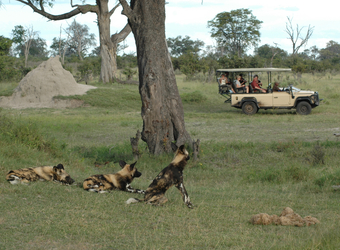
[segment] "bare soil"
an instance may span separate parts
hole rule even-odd
[[[0,107],[7,108],[23,109],[28,108],[73,108],[83,106],[83,102],[78,100],[64,100],[53,98],[57,96],[85,95],[88,90],[97,88],[89,85],[78,84],[71,73],[63,68],[59,60],[59,55],[42,63],[36,68],[27,74],[20,82],[18,86],[14,91],[13,95],[9,97],[0,97]]]

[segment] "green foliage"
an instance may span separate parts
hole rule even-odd
[[[132,68],[126,67],[122,72],[125,76],[126,74],[127,80],[131,80],[134,75],[137,74],[137,70],[133,70]]]
[[[183,39],[182,36],[178,36],[175,38],[168,38],[167,41],[168,46],[170,49],[171,56],[176,57],[178,57],[182,55],[187,54],[190,52],[195,53],[197,53],[202,50],[203,45],[204,47],[204,42],[200,40],[197,39],[196,41],[191,40],[189,36],[185,36]]]
[[[292,166],[285,168],[270,167],[266,167],[260,170],[250,170],[248,174],[246,175],[246,179],[247,181],[258,182],[269,182],[279,184],[284,182],[297,181],[304,181],[308,180],[309,176],[309,172],[308,168],[305,167],[297,166],[292,165]]]
[[[187,93],[183,93],[181,96],[182,101],[186,103],[203,103],[208,99],[199,91],[193,91],[195,92]]]
[[[179,57],[180,65],[181,65],[179,69],[180,69],[182,73],[186,75],[188,79],[189,79],[197,73],[201,71],[202,67],[200,60],[198,55],[192,52],[188,52],[187,54],[184,54]]]
[[[340,44],[332,40],[326,44],[326,48],[320,50],[319,53],[320,54],[319,59],[322,60],[333,60],[335,63],[340,61]]]
[[[24,44],[25,40],[25,36],[26,32],[25,28],[21,25],[17,25],[17,27],[16,25],[12,31],[12,37],[13,35],[12,41],[17,44]]]
[[[79,66],[78,64],[78,69],[82,78],[86,77],[87,75],[92,74],[93,76],[97,76],[100,75],[101,65],[101,58],[99,57],[87,57],[82,61],[81,62]]]
[[[94,34],[93,33],[89,33],[89,28],[87,25],[83,25],[79,23],[74,19],[72,23],[66,29],[67,34],[71,37],[70,38],[67,43],[68,44],[66,54],[68,56],[73,54],[76,55],[82,60],[83,56],[88,54],[88,51],[91,47],[96,45],[96,39]]]
[[[41,151],[45,151],[55,155],[60,153],[60,147],[65,147],[66,144],[60,145],[53,139],[47,139],[42,136],[36,123],[30,121],[28,122],[21,121],[20,119],[12,119],[0,113],[0,136],[3,141],[7,141],[8,143],[12,143],[21,144],[31,149],[36,149]]]
[[[260,29],[262,21],[260,21],[253,15],[251,10],[247,9],[237,9],[230,12],[222,12],[216,15],[214,19],[208,22],[208,27],[211,28],[211,37],[215,38],[218,44],[223,46],[230,54],[235,55],[241,56],[251,47],[256,47],[256,46],[260,40]]]
[[[134,160],[133,159],[131,152],[131,145],[127,143],[126,144],[122,144],[118,146],[106,146],[90,147],[88,148],[84,147],[80,147],[78,146],[72,149],[74,151],[73,152],[77,153],[80,157],[89,159],[89,161],[94,162],[100,163],[111,162],[118,162],[121,160],[130,161]]]
[[[62,99],[74,99],[83,100],[85,103],[95,107],[108,108],[119,107],[122,109],[128,108],[135,107],[140,104],[140,97],[138,93],[139,92],[122,89],[118,89],[116,90],[99,88],[88,91],[87,95],[77,96],[69,96],[63,97],[59,96],[55,98]]]
[[[336,170],[336,171],[331,173],[323,174],[314,180],[314,184],[320,187],[328,186],[333,185],[340,185],[340,170]]]
[[[9,56],[0,56],[0,73],[1,71],[0,77],[0,81],[4,81],[19,80],[22,76],[24,72],[22,71],[23,67],[21,66],[21,62],[16,59],[16,58]]]
[[[12,46],[13,41],[11,39],[3,37],[4,36],[0,36],[0,56],[5,56],[9,54],[10,47]]]
[[[210,84],[195,81],[184,81],[185,75],[176,75],[180,94],[200,91],[208,99],[203,103],[183,102],[186,126],[193,139],[202,139],[197,163],[190,159],[184,171],[184,183],[191,200],[196,207],[192,210],[187,209],[178,190],[174,187],[167,191],[166,196],[169,200],[164,206],[158,207],[142,204],[126,205],[125,201],[132,197],[143,198],[143,195],[115,191],[105,194],[86,192],[81,187],[82,182],[91,175],[114,173],[121,170],[116,161],[134,162],[129,139],[143,126],[140,115],[141,104],[137,86],[116,84],[95,84],[99,89],[89,91],[86,96],[97,106],[72,109],[3,109],[0,114],[5,116],[14,123],[4,126],[6,131],[12,131],[15,126],[33,124],[29,131],[35,135],[39,135],[46,141],[51,135],[68,144],[67,148],[58,147],[58,155],[29,146],[26,142],[1,133],[0,138],[0,208],[0,249],[15,249],[19,248],[42,249],[48,248],[63,249],[123,249],[127,246],[137,249],[163,249],[169,246],[174,249],[339,249],[339,204],[340,192],[332,190],[332,185],[340,185],[340,173],[338,169],[340,141],[332,135],[339,125],[339,99],[331,99],[328,105],[322,104],[306,117],[297,116],[294,111],[280,110],[261,110],[253,117],[244,116],[241,111],[224,104],[224,99],[217,94],[216,83]],[[77,185],[65,186],[49,182],[36,182],[29,185],[11,185],[3,178],[8,170],[45,165],[52,165],[62,163]],[[257,226],[249,223],[251,216],[258,213],[279,214],[287,205],[303,217],[310,215],[320,220],[320,224],[301,228],[275,225]],[[137,162],[137,167],[143,174],[130,184],[136,188],[146,189],[153,179],[173,159],[173,155],[151,156],[147,153],[146,144],[140,141],[142,156]],[[306,88],[318,90],[321,97],[339,93],[339,75],[317,73],[301,75]],[[317,144],[325,151],[325,164],[312,166],[307,159]],[[110,161],[108,165],[95,167],[94,162],[102,163]],[[290,80],[294,79],[295,73],[289,73]],[[106,105],[99,106],[103,100],[107,101]],[[6,120],[1,115],[0,123]],[[29,136],[21,132],[21,136]]]
[[[310,154],[311,154],[312,159],[311,161],[313,165],[316,165],[325,164],[325,151],[323,147],[318,144],[316,145],[315,145],[313,149]]]
[[[136,68],[138,66],[137,61],[137,55],[136,57],[135,53],[125,54],[125,52],[122,56],[118,55],[117,58],[117,66],[119,69],[123,69],[128,67],[132,68]]]

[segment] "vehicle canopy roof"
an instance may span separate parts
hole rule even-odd
[[[215,71],[220,72],[289,72],[292,70],[289,68],[233,68],[231,69],[218,69]]]

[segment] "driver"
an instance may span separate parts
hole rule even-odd
[[[281,92],[282,91],[279,87],[279,82],[275,82],[273,87],[273,91],[276,92]]]

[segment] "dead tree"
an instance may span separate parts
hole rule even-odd
[[[30,48],[33,40],[34,40],[38,33],[37,31],[34,31],[32,25],[25,30],[24,36],[25,52],[24,50],[25,60],[25,67],[27,67],[28,57]]]
[[[289,37],[288,39],[290,39],[292,43],[293,49],[292,53],[293,55],[297,54],[299,50],[302,46],[306,46],[309,39],[312,35],[314,30],[314,25],[312,28],[309,24],[305,38],[304,36],[303,38],[301,34],[302,30],[306,27],[301,27],[300,29],[298,23],[296,26],[296,30],[293,28],[292,19],[288,17],[287,16],[288,21],[286,24],[286,30],[285,30]],[[300,42],[298,45],[299,40],[300,38]]]

